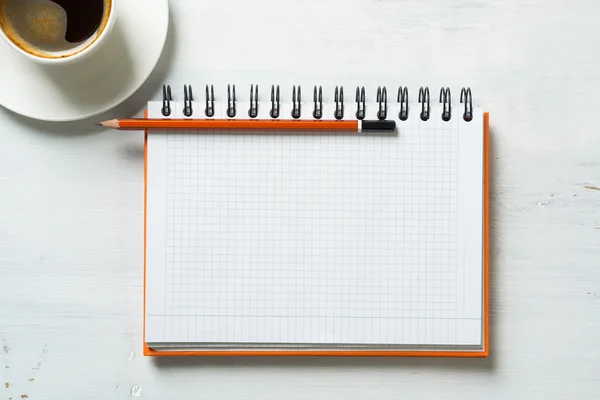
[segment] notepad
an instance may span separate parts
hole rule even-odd
[[[455,103],[451,121],[441,120],[442,107],[433,104],[428,121],[419,118],[420,103],[413,102],[408,120],[402,121],[390,106],[389,118],[397,121],[396,133],[358,134],[292,132],[152,131],[146,135],[145,280],[145,343],[148,355],[196,354],[451,355],[487,355],[487,298],[485,182],[487,114],[474,106],[472,120],[466,122]],[[149,102],[148,117],[161,119],[162,102]],[[195,102],[193,118],[205,118],[203,101]],[[173,118],[182,118],[183,102],[172,101]],[[377,102],[366,102],[367,118],[376,119]],[[226,104],[217,102],[215,118],[224,117]],[[332,115],[335,103],[324,101],[323,114]],[[242,111],[249,106],[242,97],[236,106]],[[282,119],[292,106],[282,101]],[[268,119],[268,106],[259,107],[259,114]],[[311,110],[313,104],[306,100],[302,109]],[[351,110],[344,118],[356,118]],[[311,119],[310,111],[300,118]],[[248,118],[241,112],[234,118]]]

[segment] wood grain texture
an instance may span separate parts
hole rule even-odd
[[[594,0],[422,1],[361,0],[247,1],[171,0],[171,31],[162,61],[149,81],[129,102],[93,121],[65,124],[48,124],[30,121],[0,109],[0,383],[0,398],[56,399],[73,397],[166,399],[191,397],[229,399],[387,399],[408,398],[449,399],[597,399],[600,391],[600,190],[600,138],[596,96],[600,88],[600,3]],[[143,136],[98,130],[91,122],[117,117],[140,116],[145,101],[156,96],[163,80],[173,85],[176,98],[185,84],[261,84],[279,83],[285,90],[293,84],[333,86],[337,84],[375,86],[384,81],[410,86],[412,96],[420,85],[449,86],[457,96],[460,86],[471,86],[475,101],[490,112],[492,157],[491,230],[492,356],[485,360],[391,359],[152,359],[142,357],[142,260]]]

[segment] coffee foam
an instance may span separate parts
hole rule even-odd
[[[44,58],[62,58],[74,55],[89,47],[100,35],[106,26],[111,12],[111,0],[105,1],[105,8],[103,17],[98,29],[90,38],[78,43],[71,43],[65,40],[67,25],[67,15],[64,9],[53,1],[47,0],[0,0],[0,27],[14,44],[23,50],[33,55]]]

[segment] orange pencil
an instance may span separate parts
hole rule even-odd
[[[200,120],[184,119],[112,119],[96,125],[118,130],[136,130],[157,129],[162,130],[185,129],[213,130],[268,131],[319,131],[324,132],[328,131],[343,132],[384,132],[395,131],[396,125],[395,121],[391,120],[350,121],[332,120],[258,120],[241,119],[237,120],[217,119],[204,119]]]

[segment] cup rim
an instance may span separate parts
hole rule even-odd
[[[0,26],[0,35],[11,48],[35,62],[48,65],[55,64],[67,64],[81,59],[92,53],[105,39],[112,29],[114,25],[116,16],[116,4],[117,0],[111,0],[111,6],[106,24],[98,37],[90,44],[81,50],[73,54],[64,56],[64,57],[49,58],[38,56],[27,51],[18,46],[12,41]]]

